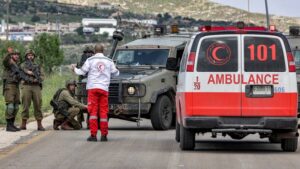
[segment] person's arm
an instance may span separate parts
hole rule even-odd
[[[81,109],[86,109],[87,107],[87,106],[81,103],[71,96],[68,91],[64,91],[61,93],[62,95],[63,100],[67,102],[72,106],[77,107]]]
[[[111,66],[111,74],[114,76],[119,76],[119,71],[116,67],[114,63],[112,61]]]
[[[75,73],[75,74],[80,75],[86,75],[86,74],[89,70],[90,64],[89,66],[89,62],[87,59],[81,68],[77,68],[74,66],[72,67],[74,68],[72,68]]]

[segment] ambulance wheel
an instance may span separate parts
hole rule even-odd
[[[193,150],[195,146],[195,133],[192,131],[183,127],[184,126],[180,125],[180,148],[183,150]]]
[[[298,138],[290,138],[286,139],[282,139],[281,142],[281,147],[283,151],[290,152],[295,152],[297,149],[298,142]]]
[[[180,142],[180,126],[178,122],[176,120],[176,128],[175,132],[176,130],[175,135],[175,140],[178,142]]]
[[[170,128],[172,123],[173,114],[172,109],[172,105],[171,101],[168,96],[163,95],[158,98],[156,102],[153,106],[151,110],[151,121],[152,125],[155,130],[166,130]]]

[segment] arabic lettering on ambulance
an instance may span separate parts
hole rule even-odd
[[[199,81],[199,76],[197,76],[195,81],[194,82],[194,90],[200,90],[201,86],[200,79]]]
[[[279,84],[279,75],[277,74],[259,74],[253,75],[255,74],[250,74],[249,77],[246,77],[242,74],[210,74],[207,84]]]
[[[229,62],[231,57],[231,53],[232,53],[228,45],[221,43],[212,43],[208,48],[206,54],[206,56],[209,62],[214,65],[219,65],[217,66],[223,65]]]

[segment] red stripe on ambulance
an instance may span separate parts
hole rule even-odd
[[[245,93],[229,92],[183,92],[181,93],[177,93],[177,100],[180,101],[176,104],[180,104],[182,105],[177,105],[181,112],[185,116],[249,116],[260,116],[279,117],[277,116],[286,117],[293,117],[297,115],[297,93],[275,93],[272,98],[247,98]],[[182,102],[184,99],[184,103],[180,103]]]

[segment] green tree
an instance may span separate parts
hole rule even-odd
[[[37,58],[39,63],[42,64],[47,74],[48,73],[52,73],[52,70],[54,66],[58,66],[61,65],[64,59],[63,49],[60,49],[60,41],[58,36],[56,35],[52,35],[44,33],[35,38],[35,40],[30,44],[30,48],[34,50],[38,58]]]
[[[32,22],[39,22],[40,21],[40,17],[36,15],[34,15],[31,19]]]

